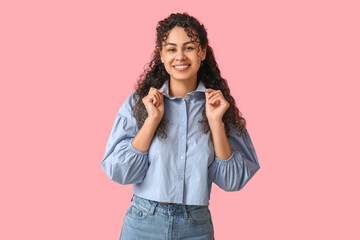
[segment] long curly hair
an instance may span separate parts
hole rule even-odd
[[[197,48],[201,47],[202,49],[207,48],[206,53],[206,57],[201,64],[197,74],[197,82],[202,81],[206,88],[221,90],[223,95],[230,105],[223,117],[226,134],[228,137],[230,134],[231,126],[237,130],[239,136],[246,131],[246,121],[236,106],[235,100],[232,97],[226,80],[222,78],[212,49],[208,43],[207,33],[203,24],[200,24],[198,20],[185,12],[183,13],[174,13],[165,19],[158,22],[157,29],[156,47],[152,55],[151,60],[140,76],[136,84],[135,91],[133,95],[134,107],[132,114],[136,120],[136,126],[139,130],[148,116],[147,112],[142,100],[148,93],[151,87],[159,89],[170,77],[161,61],[160,55],[163,45],[167,38],[170,30],[176,26],[184,28],[191,40],[199,43]],[[164,116],[158,126],[156,132],[162,138],[166,138],[166,126],[168,121]],[[210,130],[204,107],[202,114],[202,119],[198,121],[202,126],[203,133],[208,133]]]

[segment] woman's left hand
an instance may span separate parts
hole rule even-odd
[[[222,90],[216,90],[212,89],[208,88],[210,89],[206,89],[205,93],[206,101],[206,115],[210,124],[210,122],[222,121],[223,116],[230,105],[223,95],[221,91]]]

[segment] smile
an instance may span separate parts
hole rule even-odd
[[[179,71],[182,71],[188,69],[188,68],[190,65],[189,63],[188,65],[176,66],[174,66],[175,69]]]

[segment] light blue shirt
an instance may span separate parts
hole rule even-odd
[[[236,130],[232,129],[228,139],[232,150],[232,155],[225,161],[214,156],[214,148],[210,132],[203,134],[199,121],[202,117],[202,112],[205,107],[205,85],[200,81],[196,90],[186,94],[185,98],[179,97],[173,97],[169,95],[168,79],[161,88],[163,90],[164,116],[169,120],[166,127],[167,139],[162,139],[155,134],[147,152],[141,152],[132,146],[131,141],[138,134],[135,130],[136,120],[131,114],[134,104],[133,98],[134,90],[127,98],[118,112],[107,143],[104,159],[101,163],[103,169],[112,180],[121,184],[133,184],[133,193],[137,196],[155,201],[192,205],[209,205],[212,181],[225,191],[237,191],[244,187],[260,167],[255,150],[248,132],[244,133],[239,137]]]

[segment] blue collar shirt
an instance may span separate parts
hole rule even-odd
[[[142,152],[134,148],[131,143],[137,133],[135,129],[136,121],[131,112],[134,105],[133,97],[134,91],[128,96],[118,112],[107,143],[104,157],[101,166],[109,177],[114,181],[121,184],[133,184],[133,194],[154,201],[167,202],[190,205],[209,205],[211,187],[213,182],[225,191],[237,191],[243,188],[260,167],[255,150],[248,132],[242,133],[241,137],[236,135],[237,131],[233,128],[228,139],[233,152],[229,159],[223,160],[215,157],[213,143],[210,135],[210,131],[206,134],[202,132],[202,126],[198,121],[202,119],[202,112],[205,107],[205,85],[200,81],[196,90],[186,94],[185,98],[169,96],[169,80],[167,80],[160,89],[164,90],[163,96],[164,108],[164,115],[168,120],[166,128],[167,138],[163,139],[155,134],[147,152]]]

